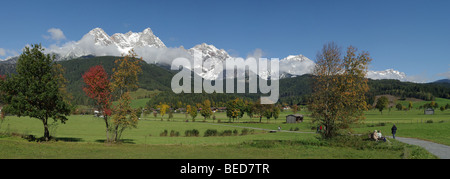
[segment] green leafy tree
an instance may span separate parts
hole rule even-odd
[[[278,119],[280,112],[281,111],[279,107],[275,106],[274,105],[273,110],[272,116],[273,116],[275,120]]]
[[[69,104],[64,99],[60,89],[58,75],[54,67],[54,56],[46,55],[43,52],[44,50],[41,45],[36,44],[29,47],[25,47],[17,62],[16,70],[17,74],[13,74],[5,80],[1,82],[0,88],[2,92],[3,101],[7,104],[3,109],[6,113],[20,116],[27,116],[41,120],[44,126],[44,137],[47,142],[50,137],[48,126],[48,119],[52,117],[55,121],[60,120],[63,124],[67,120],[66,116],[70,114],[71,108]]]
[[[261,124],[262,118],[264,115],[265,110],[266,106],[267,105],[261,104],[260,99],[258,99],[256,103],[254,105],[254,113],[258,115],[260,120],[259,121]]]
[[[271,105],[267,105],[267,106],[264,111],[263,114],[263,116],[267,118],[267,123],[273,116],[273,107]]]
[[[251,119],[252,119],[255,112],[255,107],[254,103],[250,101],[251,102],[246,101],[245,107],[246,105],[245,111],[250,118]]]
[[[387,108],[388,104],[388,98],[384,96],[379,97],[377,100],[377,104],[376,102],[375,108],[379,110],[381,113],[382,115],[382,111],[386,108]]]
[[[401,103],[397,103],[396,108],[396,109],[400,111],[401,110],[403,109],[403,105]]]

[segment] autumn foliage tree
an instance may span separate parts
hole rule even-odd
[[[143,72],[142,71],[140,63],[143,61],[142,58],[137,58],[137,54],[133,51],[135,50],[130,50],[129,53],[122,58],[115,61],[115,68],[113,68],[112,81],[111,85],[112,89],[112,91],[118,91],[120,96],[122,96],[126,91],[130,91],[134,90],[138,88],[138,75]]]
[[[200,114],[204,117],[204,121],[212,115],[211,104],[211,103],[207,98],[204,102],[203,100],[202,106],[202,110],[201,108]]]
[[[161,121],[163,120],[163,116],[167,113],[167,111],[170,107],[170,106],[164,103],[161,103],[156,107],[160,109]]]
[[[136,112],[136,109],[132,109],[130,105],[131,101],[130,100],[130,96],[129,92],[125,92],[121,97],[119,100],[118,104],[115,109],[113,118],[113,122],[115,125],[114,137],[114,141],[118,141],[121,137],[122,134],[125,129],[132,128],[136,128],[138,123],[138,119],[139,119]]]
[[[142,58],[137,58],[137,54],[132,49],[123,58],[115,60],[115,68],[113,68],[112,80],[111,87],[112,91],[118,93],[120,97],[119,102],[119,106],[115,108],[112,122],[113,122],[114,126],[114,141],[118,141],[123,131],[128,128],[134,128],[137,126],[138,118],[135,110],[130,107],[130,99],[129,92],[138,88],[138,76],[142,71],[140,63],[143,61]],[[129,115],[129,117],[126,116]]]
[[[236,99],[228,101],[226,104],[226,112],[227,118],[228,116],[231,122],[231,118],[233,118],[233,122],[237,117],[237,119],[241,118],[244,114],[245,110],[245,105],[242,99],[236,98]]]
[[[189,109],[189,114],[191,117],[193,122],[195,122],[195,118],[197,117],[198,113],[197,111],[199,110],[194,106],[191,106],[190,111]]]
[[[357,49],[351,46],[347,48],[346,54],[342,59],[341,52],[341,48],[332,42],[324,45],[322,50],[318,53],[316,58],[317,62],[314,70],[313,91],[309,107],[312,112],[313,122],[317,123],[325,127],[325,131],[322,137],[329,138],[337,135],[341,129],[348,128],[351,123],[356,123],[363,118],[363,111],[367,110],[368,106],[366,103],[365,93],[369,90],[366,76],[368,65],[371,59],[367,52],[362,52],[356,55]]]
[[[111,105],[111,100],[112,98],[110,81],[108,75],[101,64],[96,66],[92,67],[82,75],[85,85],[83,89],[87,96],[94,100],[96,105],[97,109],[102,112],[104,119],[106,127],[106,138],[107,142],[111,142],[110,138],[109,133],[110,128],[108,118],[112,114]]]
[[[53,65],[53,69],[55,77],[56,78],[58,82],[59,90],[62,96],[64,101],[70,105],[71,105],[71,101],[73,100],[73,95],[67,91],[67,85],[68,81],[64,76],[66,70],[65,69],[61,64],[56,63],[54,64]]]

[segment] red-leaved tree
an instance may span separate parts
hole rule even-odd
[[[110,142],[109,133],[110,128],[108,122],[108,116],[111,116],[112,111],[111,108],[111,98],[112,98],[110,85],[110,81],[108,75],[101,64],[96,66],[92,67],[86,72],[82,76],[86,85],[83,89],[87,96],[95,100],[97,109],[102,112],[103,117],[106,125],[106,132],[107,142]]]

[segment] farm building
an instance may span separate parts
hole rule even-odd
[[[427,115],[433,115],[434,113],[434,109],[430,108],[428,108],[424,110],[424,114]]]
[[[291,115],[287,115],[286,118],[286,123],[294,123],[303,122],[303,115],[297,114],[289,114]]]

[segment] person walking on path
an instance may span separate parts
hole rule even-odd
[[[393,135],[393,139],[395,139],[395,136],[397,128],[394,123],[393,126],[391,129],[392,135]]]

